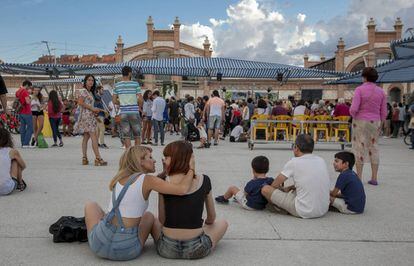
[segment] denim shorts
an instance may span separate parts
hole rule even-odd
[[[109,223],[104,219],[94,226],[88,237],[89,246],[94,253],[99,257],[112,260],[123,261],[134,259],[138,257],[142,250],[141,244],[138,237],[138,227],[128,228],[122,229],[110,223]]]
[[[212,115],[214,116],[209,116],[208,121],[208,129],[220,129],[221,125],[221,117],[217,115]]]
[[[184,241],[172,239],[166,236],[162,232],[159,239],[156,244],[157,251],[159,255],[165,258],[174,259],[199,259],[204,257],[210,254],[212,247],[212,242],[209,236],[204,233],[192,239],[186,240]]]
[[[135,138],[139,138],[141,135],[141,119],[139,114],[137,113],[133,113],[129,114],[122,114],[120,115],[121,119],[120,125],[121,127],[121,131],[123,138],[131,138],[131,137]]]

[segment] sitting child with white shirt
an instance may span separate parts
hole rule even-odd
[[[206,145],[207,141],[207,135],[204,123],[202,119],[197,126],[198,132],[199,130],[200,142],[200,146],[196,147],[199,149],[207,147]]]
[[[230,136],[230,142],[246,142],[247,140],[247,134],[248,133],[244,132],[243,126],[240,124],[239,124],[231,131]]]

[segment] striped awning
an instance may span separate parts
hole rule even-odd
[[[393,83],[398,82],[409,83],[414,82],[414,38],[409,38],[401,40],[393,41],[391,44],[391,50],[393,51],[394,59],[384,63],[374,66],[378,73],[379,77],[376,83]],[[334,81],[327,82],[327,84],[362,84],[362,79],[361,75],[362,71],[358,72],[354,72],[344,76]]]
[[[84,77],[76,77],[74,78],[59,79],[45,80],[38,80],[32,81],[32,84],[35,86],[45,86],[62,85],[79,84],[83,83],[84,79]],[[112,77],[108,77],[102,76],[104,77],[97,76],[99,77],[95,77],[98,82],[99,82],[102,80],[110,80],[114,78]]]
[[[291,78],[313,78],[317,79],[324,78],[337,78],[347,74],[337,72],[314,69],[310,69],[296,66],[282,64],[261,62],[223,58],[211,58],[195,57],[192,58],[158,59],[133,61],[122,63],[96,66],[74,65],[48,65],[26,64],[12,64],[8,63],[0,64],[0,72],[15,73],[47,74],[51,76],[66,75],[72,75],[76,76],[88,74],[101,75],[110,75],[121,74],[122,67],[127,65],[132,67],[135,73],[159,75],[189,76],[198,77],[215,77],[219,73],[225,78],[253,78],[276,79],[278,75],[282,75],[284,80]]]

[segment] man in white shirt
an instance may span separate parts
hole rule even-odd
[[[195,118],[195,112],[194,101],[194,97],[190,96],[188,97],[188,101],[185,105],[184,108],[185,116],[188,121],[194,122]]]
[[[214,90],[212,94],[212,96],[209,100],[206,105],[206,113],[208,116],[208,141],[207,146],[210,146],[210,142],[214,131],[214,145],[218,145],[219,129],[221,128],[221,124],[224,119],[225,105],[224,101],[220,98],[218,90]]]
[[[297,217],[304,218],[315,218],[323,216],[328,211],[330,202],[330,181],[327,166],[324,160],[318,156],[312,154],[314,146],[313,140],[311,136],[306,134],[301,134],[296,139],[293,150],[295,157],[286,163],[282,171],[274,181],[271,186],[265,185],[261,191],[262,195],[271,203]],[[283,183],[288,179],[293,179],[294,185],[287,187],[282,187]]]
[[[165,135],[164,130],[164,122],[163,115],[166,104],[166,102],[160,95],[159,91],[154,91],[152,95],[153,95],[154,101],[153,99],[153,104],[151,109],[152,111],[152,121],[154,129],[154,146],[158,146],[158,134],[160,134],[161,145],[164,145],[164,139]]]
[[[246,133],[244,132],[243,125],[242,127],[239,123],[231,132],[230,137],[230,142],[246,142],[247,140]]]

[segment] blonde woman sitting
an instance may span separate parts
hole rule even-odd
[[[190,160],[189,170],[179,183],[174,184],[165,181],[155,176],[147,174],[155,171],[155,161],[151,154],[152,150],[148,147],[140,146],[132,146],[124,152],[120,160],[118,172],[109,185],[109,190],[112,192],[107,215],[95,202],[88,202],[85,207],[85,217],[88,235],[89,246],[94,253],[100,257],[112,260],[130,260],[139,256],[150,233],[154,222],[154,217],[152,213],[147,212],[149,195],[152,190],[167,194],[184,195],[190,188],[194,174],[194,159]]]

